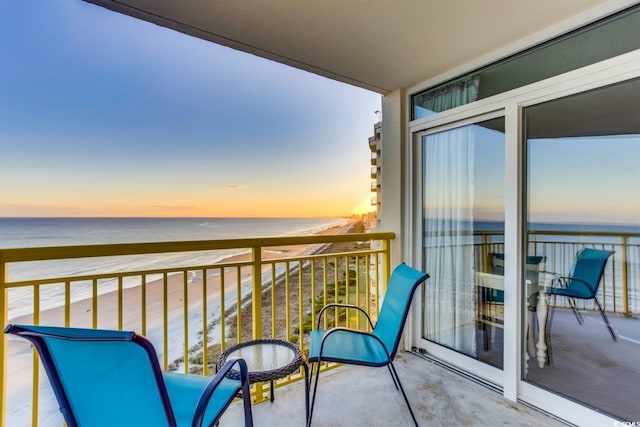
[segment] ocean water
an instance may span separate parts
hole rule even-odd
[[[104,244],[208,240],[256,237],[294,236],[313,234],[332,227],[348,224],[349,220],[342,218],[0,218],[0,249]],[[23,281],[34,279],[86,275],[108,272],[117,272],[170,267],[210,264],[231,256],[248,251],[245,249],[228,250],[93,258],[17,263],[10,264],[8,270],[8,281]],[[32,297],[30,288],[10,290],[9,318],[29,313],[32,309]],[[64,290],[62,284],[43,287],[41,298],[43,310],[58,305]],[[72,301],[90,297],[91,286],[76,284]],[[100,283],[101,293],[113,290],[117,285],[114,279],[111,283]],[[139,278],[124,281],[124,287],[139,286]]]
[[[0,249],[11,248],[100,244],[203,240],[254,237],[292,236],[314,233],[338,225],[346,224],[349,220],[342,218],[0,218]]]

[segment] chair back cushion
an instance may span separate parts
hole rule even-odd
[[[396,353],[404,324],[406,319],[413,295],[417,286],[430,276],[403,263],[395,268],[390,278],[384,299],[375,328],[372,332],[383,342],[392,360]]]
[[[574,266],[573,271],[570,278],[578,280],[568,280],[568,288],[575,297],[588,299],[593,298],[597,291],[609,257],[615,252],[611,251],[587,248],[584,248],[577,253],[577,257]],[[587,283],[589,287],[583,285]]]
[[[173,425],[173,415],[168,402],[163,402],[163,394],[167,395],[153,347],[145,338],[130,332],[18,325],[10,325],[5,332],[18,334],[34,343],[44,365],[65,418],[70,425],[75,425],[68,415],[79,425],[102,426],[141,426],[145,425],[162,426]],[[65,415],[65,399],[70,407],[69,413]]]

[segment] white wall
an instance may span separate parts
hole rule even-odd
[[[391,265],[395,266],[404,260],[403,237],[402,233],[404,224],[403,217],[403,159],[404,151],[402,143],[405,137],[406,109],[404,102],[405,96],[404,90],[395,90],[382,98],[382,141],[380,178],[381,186],[378,196],[381,202],[379,215],[380,219],[380,230],[394,232],[397,236],[391,243]]]

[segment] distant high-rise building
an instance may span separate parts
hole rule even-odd
[[[369,145],[371,152],[371,204],[374,209],[369,214],[369,223],[371,228],[377,227],[379,223],[377,215],[380,210],[381,197],[380,199],[381,183],[380,169],[382,158],[381,159],[382,137],[382,124],[380,112],[376,112],[378,120],[373,127],[374,132],[373,136],[369,138]]]

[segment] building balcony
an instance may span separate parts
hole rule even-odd
[[[378,144],[380,140],[379,141],[379,137],[373,136],[374,137],[369,137],[369,147],[371,151],[371,152],[375,153],[379,149]]]
[[[0,249],[0,284],[4,290],[0,308],[7,322],[113,329],[134,330],[148,337],[157,349],[162,369],[212,375],[218,355],[233,344],[259,338],[279,338],[295,343],[305,353],[308,333],[320,307],[334,300],[359,305],[375,318],[390,270],[392,232],[289,237],[14,249]],[[632,314],[637,308],[639,271],[612,262],[610,280],[603,285],[603,293],[610,295],[605,305],[620,339],[613,344],[591,307],[582,307],[587,324],[579,326],[564,301],[558,301],[551,338],[554,345],[553,364],[537,368],[533,352],[529,361],[528,380],[548,387],[619,417],[635,417],[635,391],[640,380],[640,368],[635,357],[640,336]],[[541,413],[504,399],[495,385],[477,382],[447,369],[446,364],[416,350],[400,352],[395,363],[419,422],[425,425],[478,425],[515,424],[549,426],[562,424]],[[385,368],[334,366],[322,373],[314,416],[314,425],[365,425],[410,424],[410,417]],[[4,337],[0,342],[0,378],[3,415],[0,425],[61,425],[61,418],[45,376],[26,341]],[[276,382],[275,402],[269,402],[269,384],[259,384],[252,387],[256,425],[304,425],[304,388],[300,372]],[[156,267],[120,272],[116,262],[111,269],[92,273],[61,273],[50,276],[13,280],[13,264],[50,262],[58,265],[81,259],[87,268],[93,259],[121,259],[113,257],[160,257]],[[478,360],[500,367],[502,355],[502,329],[496,328],[489,351],[478,351]],[[565,248],[573,249],[573,242],[553,242],[547,252],[547,265],[560,265]],[[503,249],[486,234],[478,234],[475,246],[478,256]],[[628,252],[633,267],[640,250],[624,235],[615,246],[616,253]],[[585,392],[593,381],[628,392],[607,396]],[[364,319],[335,313],[334,321],[343,327],[366,328]],[[201,261],[209,255],[215,260],[217,250],[246,249],[246,254],[216,261]],[[241,408],[233,408],[222,420],[232,426],[242,419]],[[478,324],[478,350],[482,347],[483,334]],[[576,356],[580,355],[580,366],[572,366]]]
[[[7,249],[0,249],[0,283],[3,291],[0,305],[5,323],[32,324],[126,330],[134,330],[150,339],[156,349],[162,370],[212,375],[217,357],[229,346],[255,338],[276,338],[295,343],[305,350],[307,333],[319,308],[328,302],[341,301],[359,305],[375,317],[379,297],[389,274],[391,233],[355,233],[296,237],[244,239]],[[0,394],[2,406],[0,425],[63,425],[46,378],[27,342],[3,335],[0,341]],[[23,267],[43,264],[53,267],[42,270],[34,268],[40,275],[16,278],[15,272]],[[258,403],[265,400],[267,387],[253,387],[254,400]],[[341,320],[345,325],[362,326],[364,319],[351,317]],[[279,382],[278,386],[301,379],[301,374],[297,373]],[[119,264],[146,266],[138,270],[121,271]],[[220,259],[220,254],[230,250],[242,254]],[[99,268],[91,264],[97,260],[110,267]],[[65,270],[73,262],[77,267]]]

